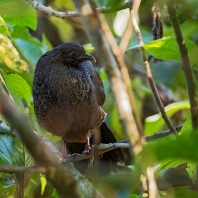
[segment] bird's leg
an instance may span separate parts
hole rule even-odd
[[[91,152],[90,142],[90,138],[88,136],[86,139],[85,149],[82,154],[87,154]]]
[[[67,153],[66,143],[63,139],[62,148],[62,154],[59,158],[60,163],[64,158],[68,157],[72,156],[71,155]]]

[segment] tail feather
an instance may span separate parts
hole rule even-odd
[[[109,129],[105,122],[103,122],[101,126],[101,143],[107,143],[105,144],[112,143],[117,142],[117,141],[111,130]],[[115,148],[117,149],[114,149],[108,152],[107,153],[109,157],[112,161],[117,162],[123,163],[125,162],[123,153],[121,149],[119,148]]]

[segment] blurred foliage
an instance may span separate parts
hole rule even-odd
[[[178,135],[172,135],[154,140],[144,144],[143,150],[135,159],[127,161],[127,166],[120,172],[101,179],[94,184],[106,197],[123,197],[134,198],[141,197],[141,187],[139,179],[141,174],[145,174],[147,167],[153,167],[155,176],[160,192],[161,197],[175,198],[180,197],[198,197],[198,193],[195,187],[196,181],[198,158],[197,147],[198,131],[192,129],[189,108],[188,93],[183,72],[181,68],[180,56],[165,5],[160,5],[163,22],[164,38],[153,41],[152,28],[152,1],[142,1],[139,14],[139,22],[142,35],[145,43],[144,47],[147,51],[155,81],[159,88],[163,85],[167,88],[160,96],[164,100],[165,110],[175,125],[183,124],[181,131]],[[75,18],[62,19],[49,16],[40,11],[37,11],[24,0],[0,0],[0,72],[17,106],[31,118],[33,128],[54,143],[60,142],[60,137],[56,137],[40,128],[35,118],[32,102],[31,88],[35,65],[40,56],[62,42],[76,41],[83,44],[87,52],[97,56],[97,52],[87,38],[79,19]],[[152,93],[148,85],[136,36],[132,34],[125,56],[135,97],[138,113],[142,119],[145,135],[149,135],[167,129],[152,98]],[[57,198],[58,196],[52,185],[41,174],[32,174],[28,173],[12,174],[0,173],[0,197],[16,197],[20,185],[23,184],[24,197],[30,198],[49,197]],[[182,0],[177,3],[177,10],[181,25],[182,32],[185,38],[193,68],[198,71],[198,7],[197,0]],[[17,166],[29,166],[35,163],[18,138],[7,134],[0,130],[0,165]],[[114,97],[104,68],[98,69],[98,71],[103,81],[107,98],[104,107],[108,115],[106,121],[118,140],[125,139],[122,125]],[[99,7],[108,6],[113,8],[111,13],[104,15],[118,44],[121,40],[128,23],[129,17],[126,10],[115,12],[116,6],[125,0],[95,0]],[[59,11],[75,10],[74,4],[70,1],[58,0],[38,1]],[[176,183],[176,178],[182,178]],[[127,160],[128,152],[125,151]]]

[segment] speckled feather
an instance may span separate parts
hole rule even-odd
[[[87,137],[90,137],[95,127],[99,127],[105,119],[106,114],[101,108],[105,100],[105,96],[103,84],[98,74],[89,60],[81,60],[80,57],[86,53],[83,47],[76,43],[72,42],[63,44],[57,47],[41,56],[36,66],[33,84],[33,94],[35,113],[39,123],[46,130],[56,135],[61,136],[64,141],[69,142],[85,142]]]

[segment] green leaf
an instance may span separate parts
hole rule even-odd
[[[33,43],[29,42],[26,40],[20,38],[14,39],[13,39],[16,43],[20,49],[25,55],[25,57],[26,55],[35,66],[38,60],[41,56],[44,53],[49,49],[45,48],[48,47],[44,44],[43,43],[42,47],[39,47]],[[27,61],[27,58],[26,59]]]
[[[45,177],[45,175],[41,174],[40,174],[41,188],[41,195],[43,195],[45,190],[46,184],[47,186],[47,181]]]
[[[83,45],[83,46],[85,49],[87,53],[92,54],[95,50],[94,46],[90,43],[88,44]]]
[[[22,103],[21,100],[24,99],[29,107],[31,106],[30,100],[31,94],[30,88],[26,81],[20,76],[17,74],[8,74],[4,72],[3,71],[3,76],[7,86],[15,102],[22,107]]]
[[[34,164],[34,162],[31,156],[23,144],[16,138],[14,138],[14,149],[13,153],[11,157],[12,157],[12,161],[13,165],[18,166],[29,166]]]
[[[164,37],[161,39],[157,39],[159,40],[152,41],[148,43],[143,46],[145,50],[146,50],[153,56],[160,59],[167,60],[181,60],[180,57],[179,50],[176,42],[174,38],[172,37]]]
[[[12,161],[12,157],[14,149],[14,139],[9,135],[0,135],[0,164],[13,165]]]
[[[182,128],[180,132],[180,133],[184,134],[182,133],[188,133],[193,130],[192,126],[192,122],[191,118],[189,118],[183,123]]]
[[[176,168],[178,166],[182,164],[187,163],[187,161],[182,159],[164,159],[166,160],[162,160],[155,170],[155,175],[159,174],[160,171],[165,169],[172,168]]]
[[[6,35],[8,33],[8,29],[4,20],[0,15],[0,33]]]
[[[14,198],[14,194],[16,190],[16,185],[14,184],[11,185],[7,185],[2,187],[0,184],[0,197],[3,198],[3,197],[10,198]]]
[[[196,152],[197,148],[198,132],[198,130],[193,130],[186,133],[181,133],[174,136],[173,135],[161,138],[152,142],[145,144],[143,149],[137,159],[141,159],[138,163],[144,171],[149,166],[153,166],[157,164],[163,160],[170,159],[182,159],[187,161],[188,162],[193,162],[198,163],[198,153]]]
[[[146,50],[153,56],[160,59],[167,60],[181,60],[178,46],[175,39],[172,37],[164,37],[161,39],[156,40],[148,43],[143,46],[145,50]],[[183,38],[185,39],[185,43],[188,49],[188,52],[189,56],[194,68],[198,70],[198,58],[197,60],[198,49],[195,43],[189,39],[187,38]]]
[[[20,0],[0,0],[0,11],[1,15],[7,23],[14,25],[27,26],[35,30],[36,28],[37,21],[37,17],[35,9],[29,5],[26,1]]]
[[[29,153],[27,151],[22,143],[16,138],[10,135],[0,135],[0,164],[4,164],[14,166],[28,166],[34,164],[33,160]]]
[[[146,135],[150,135],[161,130],[165,124],[163,119],[161,115],[162,114],[157,114],[146,118],[145,121],[145,133]],[[181,102],[173,103],[165,107],[165,111],[169,117],[170,117],[176,113],[177,111],[185,109],[189,109],[190,107],[189,101],[183,101]]]
[[[10,27],[11,36],[14,38],[21,38],[32,43],[35,43],[33,44],[40,46],[38,47],[42,46],[42,44],[38,39],[33,37],[30,35],[28,30],[27,27],[21,26],[17,26],[19,25],[12,27]]]
[[[177,187],[168,189],[164,194],[164,191],[161,195],[161,198],[196,198],[198,197],[198,193],[197,190],[192,188],[192,186],[181,186]]]
[[[187,172],[192,181],[193,184],[195,184],[197,175],[197,163],[193,162],[189,162],[188,165],[188,167],[186,169]]]
[[[193,67],[194,69],[198,70],[198,57],[197,59],[198,55],[198,48],[196,44],[191,40],[187,38],[185,38],[185,42],[188,49],[188,53]]]

